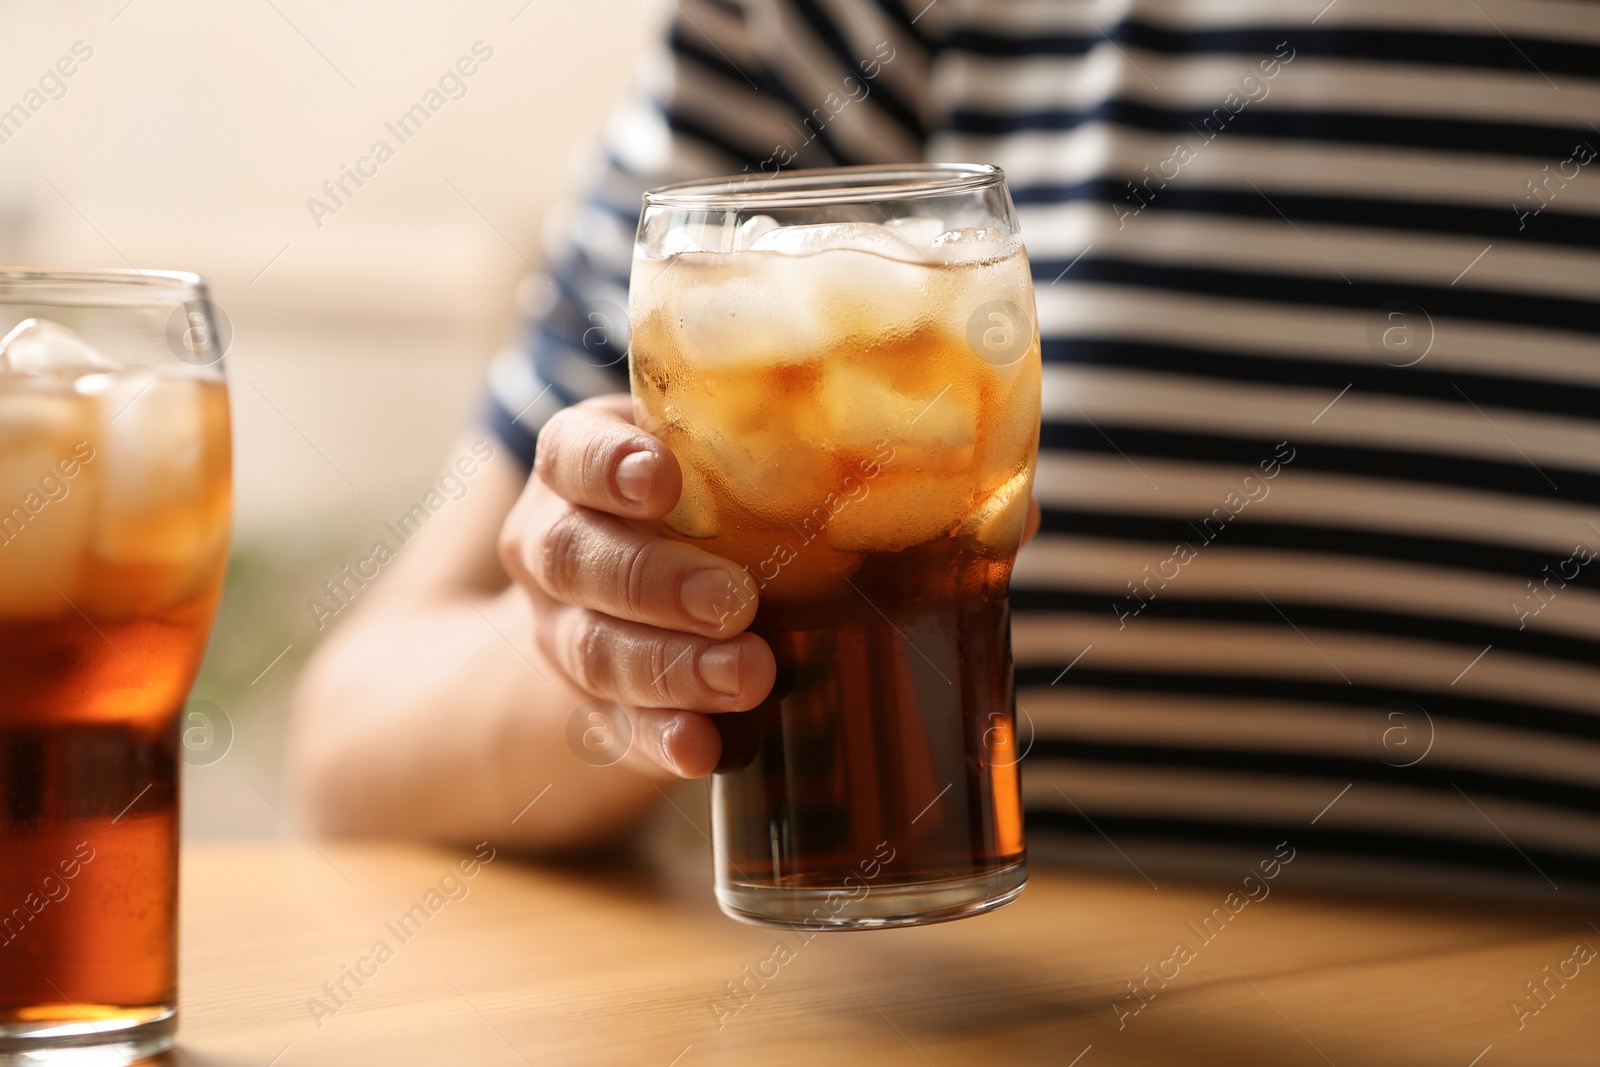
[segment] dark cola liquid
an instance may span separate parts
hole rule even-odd
[[[0,811],[5,864],[0,873],[0,898],[8,908],[0,918],[0,1019],[15,1021],[28,1011],[64,1015],[76,1005],[92,1018],[102,1012],[122,1018],[129,1007],[170,1005],[176,996],[174,955],[177,862],[176,717],[169,728],[150,731],[119,725],[0,731],[0,765],[6,781]]]
[[[123,623],[99,620],[100,633],[84,619],[0,624],[0,674],[9,686],[0,699],[0,1025],[122,1020],[165,1012],[176,1000],[178,713],[208,628],[214,593],[169,611],[156,618]]]
[[[768,702],[748,713],[715,716],[725,745],[713,787],[719,847],[727,878],[750,888],[824,889],[905,885],[985,875],[1015,865],[1025,852],[1019,790],[1006,587],[1011,564],[945,539],[898,553],[871,554],[843,590],[815,600],[763,600],[753,629],[771,645],[778,661],[778,681]]]

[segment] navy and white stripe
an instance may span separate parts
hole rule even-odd
[[[593,313],[621,309],[640,192],[665,181],[761,168],[784,145],[797,167],[929,159],[991,161],[1007,170],[1034,267],[1045,360],[1041,535],[1019,560],[1014,596],[1019,702],[1037,731],[1023,779],[1035,851],[1124,864],[1105,836],[1139,864],[1289,841],[1328,866],[1494,871],[1542,887],[1600,881],[1600,561],[1573,563],[1578,547],[1600,548],[1600,14],[1582,1],[1284,0],[678,0],[663,50],[645,67],[640,94],[611,125],[589,199],[551,248],[558,286],[492,380],[495,425],[526,460],[538,425],[563,403],[626,384],[622,324],[598,337]],[[1396,307],[1427,354],[1415,363],[1376,344]],[[1234,513],[1223,504],[1249,474],[1269,490]],[[850,80],[869,92],[833,113],[815,110]],[[1195,552],[1163,586],[1149,579],[1181,545]],[[1284,446],[1294,454],[1269,481],[1259,467]]]

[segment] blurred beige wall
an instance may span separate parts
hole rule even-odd
[[[33,103],[37,110],[0,128],[0,261],[51,267],[139,266],[205,273],[235,329],[230,357],[237,436],[240,537],[247,538],[328,514],[380,512],[443,459],[451,433],[471,413],[480,365],[509,332],[514,282],[540,257],[539,222],[573,185],[574,158],[627,87],[639,46],[658,18],[642,0],[500,0],[460,3],[309,2],[305,0],[102,0],[44,3],[0,2],[0,109]],[[368,161],[362,187],[347,179],[338,206],[322,187],[359,163],[381,139],[395,152],[386,162]],[[444,103],[404,143],[388,128],[414,103]],[[306,203],[312,196],[335,210],[316,219]]]

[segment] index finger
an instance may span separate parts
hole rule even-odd
[[[619,394],[587,401],[556,413],[539,432],[535,454],[535,475],[559,496],[574,503],[622,517],[641,519],[659,519],[675,506],[682,489],[681,470],[667,445],[634,425],[625,414],[631,410],[627,397]]]

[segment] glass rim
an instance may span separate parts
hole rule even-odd
[[[51,270],[21,267],[0,267],[0,304],[21,303],[79,305],[123,305],[145,303],[166,303],[206,298],[207,286],[203,277],[191,272],[168,270],[142,270],[134,268],[114,268],[83,270]]]
[[[708,210],[724,210],[754,207],[804,207],[928,198],[992,187],[1004,183],[1004,171],[996,165],[977,163],[919,163],[804,169],[763,177],[748,174],[717,177],[675,183],[651,189],[644,194],[645,208],[669,207]]]

